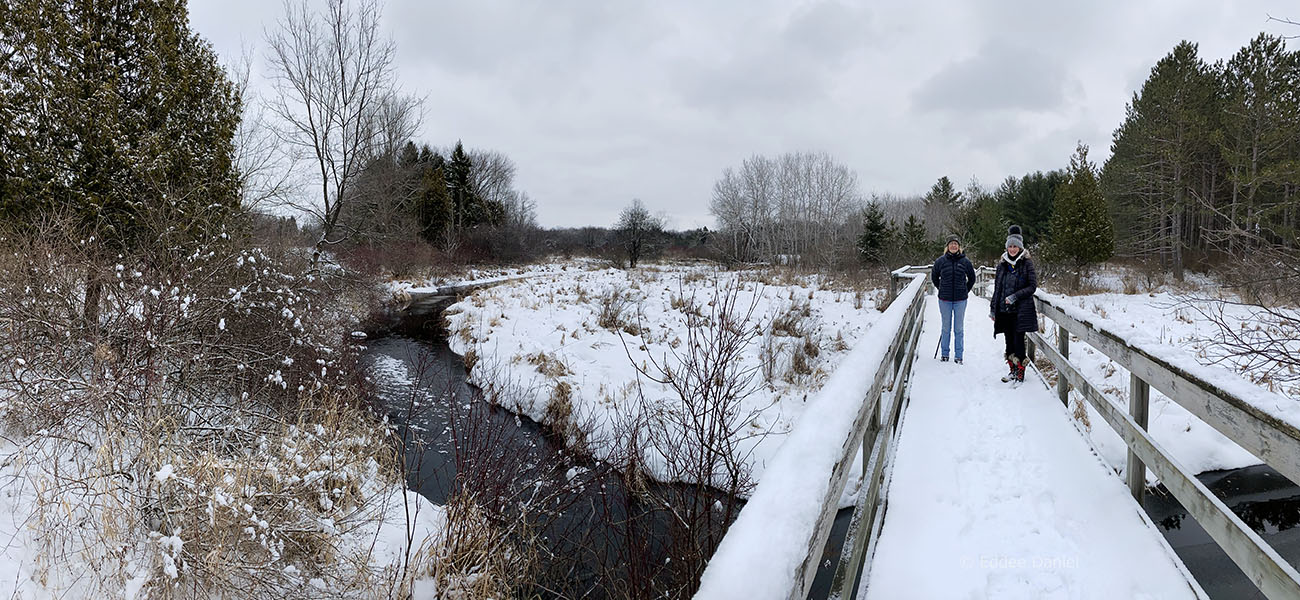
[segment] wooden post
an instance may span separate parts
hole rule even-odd
[[[897,285],[898,281],[897,277],[892,274],[890,276],[889,302],[891,303],[897,296]]]
[[[1139,427],[1145,430],[1148,426],[1149,392],[1149,385],[1137,375],[1130,373],[1130,414]],[[1145,485],[1145,466],[1141,459],[1130,448],[1128,452],[1127,469],[1128,484],[1131,492],[1140,505],[1142,504]]]
[[[1058,324],[1057,339],[1057,348],[1063,359],[1068,359],[1069,355],[1069,346],[1070,334],[1063,326]],[[1068,399],[1069,383],[1058,367],[1057,381],[1058,397],[1063,405],[1068,407]]]

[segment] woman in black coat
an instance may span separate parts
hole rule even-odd
[[[1037,288],[1037,277],[1034,265],[1024,246],[1020,227],[1012,225],[1006,243],[1006,250],[997,266],[994,287],[990,300],[990,317],[994,322],[994,334],[1003,333],[1005,341],[1005,355],[1010,371],[1003,381],[1016,381],[1023,382],[1026,363],[1025,333],[1038,330],[1038,320],[1033,296]]]

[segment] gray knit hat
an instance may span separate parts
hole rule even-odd
[[[958,235],[954,234],[949,234],[946,239],[945,246],[953,242],[957,242],[960,246],[961,241]]]
[[[1016,246],[1024,250],[1024,244],[1022,236],[1022,231],[1020,227],[1016,225],[1012,225],[1009,229],[1009,234],[1006,241],[1006,247]]]

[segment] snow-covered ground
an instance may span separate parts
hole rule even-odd
[[[802,416],[807,401],[881,313],[872,308],[878,291],[868,293],[835,286],[820,278],[775,278],[769,273],[751,271],[729,272],[710,267],[683,265],[648,265],[632,270],[570,268],[559,275],[511,282],[479,291],[446,310],[451,349],[469,358],[471,382],[490,390],[511,390],[497,397],[507,408],[563,430],[555,421],[567,415],[586,430],[585,441],[594,457],[604,460],[617,450],[618,429],[633,419],[681,409],[681,397],[668,386],[649,379],[664,377],[660,365],[680,374],[681,357],[689,354],[690,323],[718,322],[716,311],[732,290],[736,320],[749,315],[739,326],[755,333],[730,366],[736,374],[752,376],[747,394],[734,408],[741,441],[737,452],[751,468],[754,481],[761,479],[765,464]],[[664,480],[689,478],[669,466],[667,457],[651,452],[647,466],[651,475]],[[572,411],[555,411],[556,399],[568,399]],[[850,500],[857,486],[851,484],[845,498]]]
[[[1273,414],[1290,415],[1287,420],[1300,423],[1300,381],[1285,385],[1269,378],[1261,378],[1231,359],[1221,361],[1213,340],[1218,327],[1204,316],[1219,307],[1234,321],[1253,322],[1249,307],[1218,303],[1219,299],[1236,300],[1222,291],[1211,279],[1190,275],[1186,284],[1176,287],[1160,285],[1140,293],[1125,293],[1122,275],[1110,269],[1091,280],[1092,286],[1113,291],[1083,295],[1058,297],[1073,311],[1116,331],[1132,342],[1158,355],[1191,366],[1211,380],[1222,383]],[[1150,392],[1149,430],[1183,465],[1195,472],[1244,467],[1262,462],[1154,388]],[[1071,340],[1070,358],[1098,389],[1120,406],[1128,407],[1129,373],[1102,353],[1075,339]],[[1085,429],[1108,464],[1122,472],[1126,464],[1126,445],[1089,405]],[[1048,327],[1046,337],[1055,340],[1055,327]],[[1148,470],[1148,479],[1154,483],[1154,476]],[[1076,393],[1071,404],[1081,401]],[[1295,351],[1300,353],[1300,343],[1295,343]]]
[[[572,270],[587,270],[604,268],[607,263],[596,259],[576,258],[570,261],[541,263],[516,267],[486,268],[471,268],[461,273],[439,275],[418,279],[402,279],[390,281],[387,285],[390,291],[395,294],[428,294],[437,292],[440,286],[451,284],[461,285],[466,284],[494,283],[517,279],[525,279],[538,276],[561,275]]]
[[[1013,389],[1000,382],[1002,340],[992,338],[985,299],[972,299],[966,326],[966,364],[941,363],[922,356],[915,366],[912,398],[900,426],[884,524],[861,597],[887,599],[916,598],[1082,599],[1087,598],[1197,598],[1198,592],[1177,559],[1128,493],[1124,483],[1100,463],[1071,425],[1064,409],[1031,373],[1023,386]],[[931,297],[920,343],[923,349],[935,344],[940,316]]]

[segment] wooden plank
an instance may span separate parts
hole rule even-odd
[[[1144,381],[1259,458],[1295,483],[1300,484],[1300,429],[1263,411],[1241,398],[1130,345],[1117,334],[1073,319],[1051,303],[1036,296],[1040,312],[1063,326],[1071,333],[1136,374]]]
[[[859,580],[866,555],[867,546],[876,533],[873,525],[879,505],[881,488],[883,483],[884,461],[885,454],[892,441],[892,431],[887,434],[878,436],[871,449],[870,464],[867,477],[863,483],[870,485],[861,496],[858,504],[855,508],[854,520],[859,522],[860,527],[855,536],[847,539],[852,543],[845,550],[852,549],[851,553],[842,552],[841,563],[836,571],[840,581],[840,590],[841,598],[850,598]],[[848,562],[843,561],[847,554]]]
[[[1130,390],[1129,413],[1136,425],[1144,430],[1148,429],[1149,397],[1149,385],[1135,374],[1130,373]],[[1146,470],[1145,465],[1141,458],[1130,448],[1128,452],[1126,469],[1128,484],[1131,494],[1141,505],[1145,489],[1145,482]]]
[[[1191,473],[1168,454],[1131,416],[1100,393],[1081,373],[1050,346],[1044,344],[1044,352],[1057,368],[1059,374],[1067,378],[1121,437],[1132,451],[1157,475],[1169,490],[1258,588],[1271,600],[1293,600],[1300,597],[1300,573],[1283,558],[1238,517]]]
[[[1058,324],[1057,329],[1057,347],[1060,354],[1068,360],[1069,355],[1069,344],[1070,334],[1064,327]],[[1057,386],[1058,398],[1064,406],[1068,406],[1068,396],[1069,384],[1066,379],[1058,376]]]
[[[784,595],[790,600],[805,600],[815,577],[822,552],[829,537],[838,506],[838,500],[847,482],[847,478],[857,452],[863,442],[868,422],[880,411],[879,402],[866,402],[864,397],[863,405],[854,421],[852,436],[844,441],[841,457],[832,470],[826,497],[809,539],[806,543],[805,559],[793,574],[794,584]],[[897,348],[907,340],[909,319],[905,318],[896,332],[879,365],[874,365],[876,376],[865,398],[879,398],[892,370],[888,367]],[[910,314],[924,298],[925,285],[918,284],[919,278],[910,284],[901,298],[911,300],[905,310]]]
[[[892,447],[897,437],[900,418],[909,397],[912,382],[911,373],[922,328],[923,303],[914,304],[915,315],[906,322],[910,323],[911,334],[907,345],[904,366],[899,378],[902,383],[890,399],[888,427],[878,434],[870,455],[869,468],[864,465],[864,482],[870,482],[870,486],[855,509],[854,520],[866,524],[866,529],[857,531],[852,539],[852,553],[842,552],[841,563],[837,569],[837,575],[840,598],[844,600],[851,599],[860,582],[869,550],[879,536],[883,504],[884,478],[886,463],[885,457]]]

